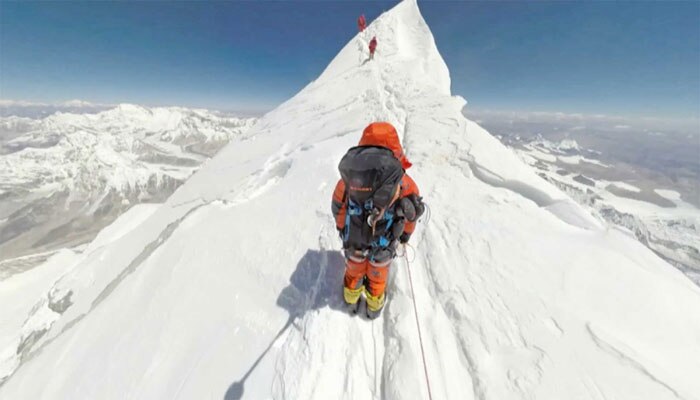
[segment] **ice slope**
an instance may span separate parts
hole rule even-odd
[[[44,329],[49,327],[61,314],[62,307],[68,304],[62,296],[56,297],[50,289],[53,283],[94,250],[107,245],[125,235],[159,208],[159,204],[139,204],[130,209],[98,234],[94,240],[84,249],[63,249],[50,256],[47,261],[29,271],[7,277],[0,275],[0,310],[0,382],[16,368],[22,359],[25,348],[29,349],[36,335]]]
[[[20,365],[0,389],[0,398],[211,399],[407,399],[428,398],[404,258],[395,261],[388,289],[391,298],[381,318],[371,321],[344,314],[340,299],[343,262],[330,213],[329,197],[337,178],[336,164],[346,149],[357,142],[362,128],[372,120],[388,120],[398,127],[414,167],[410,170],[431,205],[431,219],[422,221],[409,250],[433,399],[699,399],[700,387],[700,290],[680,273],[633,239],[602,226],[553,186],[541,179],[478,125],[462,117],[463,99],[450,96],[449,74],[414,0],[408,0],[387,11],[345,46],[320,77],[213,158],[152,215],[120,239],[93,250],[52,288],[53,297],[69,305],[46,333],[30,345]],[[375,60],[365,63],[367,38],[377,34],[379,45]]]

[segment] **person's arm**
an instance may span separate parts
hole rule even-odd
[[[417,219],[424,213],[424,207],[418,186],[415,182],[409,175],[405,174],[401,186],[400,200],[401,211],[405,218],[404,230],[399,239],[401,243],[407,243],[415,229]]]
[[[345,189],[345,184],[343,180],[339,179],[334,190],[332,198],[332,211],[336,224],[336,228],[340,231],[345,228],[346,207],[345,196],[346,196]]]

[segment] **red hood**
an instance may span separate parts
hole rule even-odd
[[[378,146],[387,148],[391,150],[396,158],[400,160],[405,171],[412,165],[406,157],[403,151],[396,129],[389,122],[373,122],[364,129],[362,137],[359,142],[359,146]]]

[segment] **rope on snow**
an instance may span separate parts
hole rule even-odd
[[[404,253],[403,255],[406,261],[406,267],[407,267],[414,309],[414,313],[418,332],[420,346],[423,365],[424,367],[425,378],[428,392],[428,398],[432,400],[432,397],[428,372],[423,343],[421,329],[418,316],[415,294],[412,278],[410,263],[407,256],[406,245],[404,245]],[[415,250],[414,252],[414,258],[415,256]]]

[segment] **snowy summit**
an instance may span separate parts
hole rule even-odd
[[[450,95],[450,75],[414,0],[407,0],[380,16],[342,49],[319,78],[225,147],[160,206],[123,215],[80,255],[62,255],[65,274],[29,304],[17,337],[1,336],[0,373],[5,372],[0,398],[199,399],[449,399],[700,399],[700,290],[682,274],[624,232],[606,227],[533,171],[480,126],[461,115],[465,100]],[[349,147],[356,145],[364,126],[373,121],[387,121],[396,126],[432,214],[420,221],[407,257],[394,260],[387,290],[389,301],[380,317],[372,321],[342,311],[343,256],[330,212],[330,195],[338,178],[337,163]],[[411,270],[425,354],[423,365],[407,269]],[[367,41],[376,35],[378,44],[374,59],[368,62]],[[21,287],[20,274],[3,283],[3,291]]]

